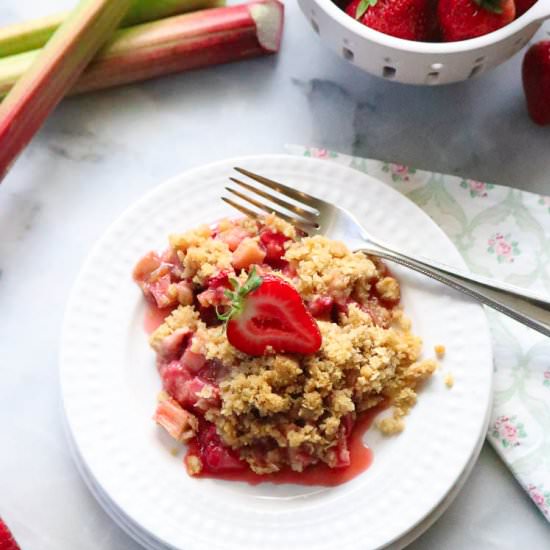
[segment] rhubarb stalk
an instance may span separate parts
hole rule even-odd
[[[80,77],[70,93],[77,93],[119,85],[204,66],[218,64],[275,52],[279,49],[283,20],[283,6],[278,0],[259,0],[244,4],[196,12],[117,31],[99,52]],[[32,62],[38,52],[28,52],[0,60],[0,97],[8,91]]]
[[[55,33],[44,48],[36,57],[30,67],[17,82],[0,106],[0,182],[12,163],[43,123],[51,111],[74,84],[93,56],[117,27],[131,4],[131,0],[82,0],[74,11]]]
[[[0,29],[0,58],[14,55],[20,53],[42,48],[57,29],[67,18],[70,12],[64,12],[53,15],[17,24],[10,25]],[[225,4],[225,0],[133,0],[130,8],[120,24],[122,28],[196,10],[217,7]]]

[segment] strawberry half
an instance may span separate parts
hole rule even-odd
[[[19,546],[13,537],[11,532],[0,517],[0,550],[20,550]]]
[[[230,343],[239,350],[249,355],[262,356],[270,346],[277,353],[294,353],[313,354],[321,347],[322,337],[316,322],[307,309],[299,294],[293,286],[279,277],[271,275],[259,277],[253,268],[247,280],[241,287],[235,279],[230,280],[234,291],[226,291],[226,296],[231,299],[231,308],[219,318],[227,322],[227,336]]]

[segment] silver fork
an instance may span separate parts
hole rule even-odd
[[[235,170],[279,194],[276,196],[263,189],[231,176],[230,180],[253,195],[228,187],[225,188],[235,196],[263,212],[276,214],[308,235],[322,234],[333,239],[341,240],[356,250],[400,264],[434,279],[468,295],[477,300],[545,335],[550,337],[550,300],[520,288],[466,272],[423,258],[414,258],[396,250],[370,235],[350,212],[345,209],[308,194],[236,166]],[[257,218],[259,213],[230,198],[222,197],[222,199],[248,217]]]

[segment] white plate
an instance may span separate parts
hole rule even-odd
[[[177,548],[193,549],[338,549],[377,548],[401,538],[440,504],[466,468],[485,429],[485,417],[491,399],[492,362],[489,332],[482,308],[428,280],[398,268],[394,270],[402,283],[405,309],[413,320],[414,330],[424,338],[427,357],[435,344],[445,344],[448,350],[443,366],[455,376],[455,387],[448,391],[439,374],[425,386],[401,436],[385,439],[372,429],[365,437],[375,456],[372,467],[353,481],[333,489],[264,484],[254,487],[241,483],[192,479],[186,475],[180,457],[170,455],[171,444],[150,420],[160,383],[142,326],[144,303],[130,276],[134,264],[148,249],[164,247],[169,233],[234,214],[219,199],[233,166],[241,165],[343,205],[353,211],[374,234],[414,254],[430,256],[447,263],[465,267],[457,251],[436,225],[412,203],[379,181],[358,172],[329,162],[286,156],[262,156],[225,161],[190,171],[155,189],[124,214],[94,247],[75,285],[66,313],[61,352],[61,376],[63,397],[70,430],[84,464],[103,491],[131,521],[162,542]]]

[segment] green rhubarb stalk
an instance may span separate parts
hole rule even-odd
[[[42,48],[57,29],[66,19],[70,12],[64,12],[53,15],[29,21],[8,26],[0,29],[0,58],[5,57],[32,50]],[[130,8],[120,24],[122,28],[196,10],[217,7],[225,4],[225,0],[133,0]]]
[[[185,14],[117,31],[93,59],[69,93],[76,93],[115,86],[177,72],[276,52],[279,48],[283,22],[283,5],[276,0],[257,0],[248,3]],[[35,51],[0,59],[0,97],[8,92],[33,62],[39,51]]]
[[[56,32],[36,57],[30,67],[17,82],[0,106],[0,182],[13,162],[41,126],[49,114],[72,86],[97,51],[112,34],[121,21],[131,4],[131,0],[82,0],[77,7]]]

